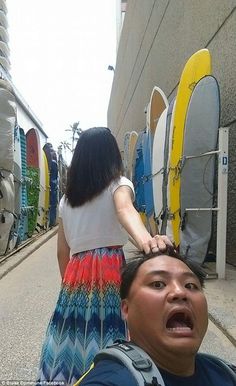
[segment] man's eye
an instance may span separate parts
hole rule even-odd
[[[151,286],[154,288],[161,289],[165,287],[165,283],[161,281],[155,281],[151,283]]]
[[[188,289],[193,290],[199,289],[199,286],[197,284],[193,283],[188,283],[184,286]]]

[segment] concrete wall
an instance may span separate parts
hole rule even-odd
[[[24,129],[25,134],[32,128],[37,129],[40,139],[40,147],[43,148],[47,141],[47,137],[43,131],[41,129],[35,122],[25,111],[19,103],[17,103],[17,122],[20,127]]]
[[[152,89],[156,85],[162,89],[170,101],[175,95],[182,70],[188,58],[196,51],[204,47],[208,48],[212,56],[213,74],[218,79],[221,95],[221,126],[229,126],[229,177],[227,249],[228,257],[236,262],[236,201],[235,197],[236,187],[235,169],[236,161],[236,154],[235,150],[236,142],[236,0],[128,0],[128,4],[117,56],[117,60],[108,111],[108,125],[115,135],[122,151],[125,131],[133,130],[140,131],[145,127],[146,117],[144,111],[149,101]]]

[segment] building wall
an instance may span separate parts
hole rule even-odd
[[[108,125],[115,135],[122,151],[124,135],[126,131],[134,130],[139,131],[145,127],[146,116],[144,111],[149,101],[152,89],[156,85],[163,90],[170,101],[175,95],[182,70],[188,58],[196,51],[202,48],[208,48],[212,57],[213,75],[218,79],[221,95],[221,126],[229,126],[229,179],[228,212],[227,253],[236,263],[236,202],[235,198],[236,186],[236,154],[235,150],[236,142],[236,0],[128,0],[126,14],[120,40],[114,77],[108,111]]]
[[[47,141],[47,137],[45,133],[41,130],[41,126],[37,125],[33,119],[29,116],[21,106],[20,104],[16,102],[17,106],[17,122],[20,127],[24,129],[25,134],[32,128],[36,129],[38,132],[40,139],[40,147],[43,148]]]

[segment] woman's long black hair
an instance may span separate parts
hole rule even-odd
[[[68,171],[66,191],[65,195],[69,203],[73,207],[80,206],[97,196],[114,180],[120,177],[123,172],[123,165],[120,152],[115,138],[107,127],[95,127],[84,131],[79,137],[72,159],[70,167]]]

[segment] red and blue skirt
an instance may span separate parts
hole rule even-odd
[[[63,281],[56,307],[49,324],[41,356],[38,378],[38,383],[44,381],[56,381],[60,384],[73,385],[90,366],[97,352],[117,339],[127,339],[126,325],[121,315],[119,290],[120,282],[120,270],[125,261],[122,247],[106,247],[83,252],[74,255],[68,264]]]

